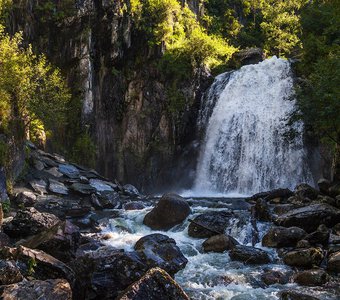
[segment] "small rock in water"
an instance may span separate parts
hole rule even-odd
[[[247,264],[266,264],[270,262],[271,260],[267,252],[264,251],[264,250],[253,247],[240,245],[236,245],[233,249],[232,248],[229,254],[231,259],[241,261]]]
[[[191,211],[188,203],[181,196],[174,194],[165,194],[161,198],[156,205],[144,218],[143,223],[154,230],[168,230],[176,225],[180,224],[187,218]]]
[[[308,270],[302,271],[298,273],[294,276],[294,281],[299,284],[301,285],[308,286],[317,286],[322,285],[329,281],[329,275],[322,269],[311,269],[313,270]]]
[[[124,204],[123,208],[126,210],[141,210],[145,208],[144,204],[141,202],[136,201],[132,202],[129,202],[125,204]]]
[[[285,264],[292,266],[309,268],[313,266],[319,266],[324,257],[323,253],[321,248],[308,248],[306,249],[297,249],[289,252],[284,255],[283,260]]]
[[[280,300],[321,300],[321,299],[305,293],[298,291],[291,290],[287,290],[279,293],[280,297]]]
[[[140,196],[140,194],[137,188],[130,184],[127,184],[123,186],[123,190],[125,194],[129,196],[136,197]]]
[[[288,247],[295,246],[298,241],[302,239],[306,234],[306,233],[303,229],[296,227],[292,227],[288,228],[284,227],[272,227],[264,236],[262,240],[262,245],[266,247]]]
[[[267,285],[280,284],[287,284],[289,281],[289,275],[281,272],[279,271],[269,270],[262,274],[261,277],[262,281]]]
[[[145,300],[149,299],[176,300],[188,300],[190,299],[178,284],[174,280],[170,275],[163,270],[159,268],[153,268],[146,273],[141,279],[131,285],[127,290],[123,292],[123,295],[118,297],[117,300]]]
[[[216,235],[211,237],[205,241],[204,241],[202,245],[205,252],[223,252],[227,250],[230,250],[239,244],[234,238],[228,235],[222,234],[220,235]]]

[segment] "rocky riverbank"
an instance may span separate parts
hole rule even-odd
[[[171,230],[186,231],[187,238],[199,242],[199,251],[203,253],[218,253],[238,263],[240,270],[249,266],[259,266],[257,286],[264,289],[281,284],[280,292],[274,292],[276,299],[337,299],[339,294],[340,252],[340,187],[324,180],[319,182],[319,191],[303,183],[293,191],[283,189],[257,194],[250,198],[238,202],[238,209],[227,209],[229,203],[221,201],[216,204],[217,210],[196,212],[195,207],[204,204],[203,200],[198,204],[192,199],[186,199],[174,194],[167,194],[156,200],[141,194],[135,187],[109,181],[96,172],[68,162],[58,155],[46,153],[31,145],[25,174],[10,193],[10,207],[3,196],[2,208],[5,212],[0,221],[2,228],[0,235],[0,299],[39,299],[43,294],[46,299],[189,299],[188,295],[174,279],[177,275],[185,270],[191,258],[179,247],[178,240],[170,235]],[[149,233],[130,243],[129,250],[111,243],[112,236],[102,231],[104,227],[113,226],[110,220],[121,220],[127,211],[145,211],[140,226],[149,227]],[[246,240],[232,234],[229,229],[236,224],[251,228],[250,240]],[[116,222],[114,227],[126,236],[132,233],[125,225]],[[288,265],[286,271],[268,268],[272,263]],[[224,276],[223,280],[226,290],[233,280]],[[308,288],[292,290],[296,285]],[[189,222],[188,228],[183,227],[184,222]],[[264,223],[267,232],[261,232]]]

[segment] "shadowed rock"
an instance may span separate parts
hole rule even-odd
[[[231,259],[241,261],[247,264],[265,264],[270,262],[271,261],[269,255],[264,250],[253,247],[240,245],[237,245],[231,250],[229,254]]]
[[[266,247],[288,247],[295,246],[298,241],[302,239],[306,234],[306,233],[303,229],[296,227],[292,227],[288,228],[284,227],[273,227],[265,234],[262,240],[262,245]]]

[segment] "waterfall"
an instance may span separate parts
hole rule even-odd
[[[249,194],[281,187],[293,188],[297,183],[304,182],[312,183],[312,176],[306,161],[306,153],[303,143],[303,124],[298,122],[288,128],[287,121],[296,108],[296,102],[294,98],[293,81],[289,61],[273,57],[258,64],[243,66],[240,70],[223,74],[218,76],[208,92],[200,113],[199,127],[206,127],[205,136],[198,164],[194,190],[199,191],[232,192],[244,194]],[[293,129],[297,136],[292,140],[288,140],[285,135],[289,129]]]

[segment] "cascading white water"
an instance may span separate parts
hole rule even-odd
[[[273,57],[258,64],[245,66],[236,72],[222,74],[218,77],[208,93],[206,102],[201,110],[200,126],[206,126],[205,138],[198,165],[195,186],[196,191],[234,192],[248,194],[281,187],[293,188],[298,182],[305,182],[312,183],[312,177],[306,162],[306,153],[303,143],[303,123],[296,123],[293,128],[297,134],[294,140],[288,141],[285,137],[287,129],[286,123],[289,117],[296,109],[290,65],[288,61]]]

